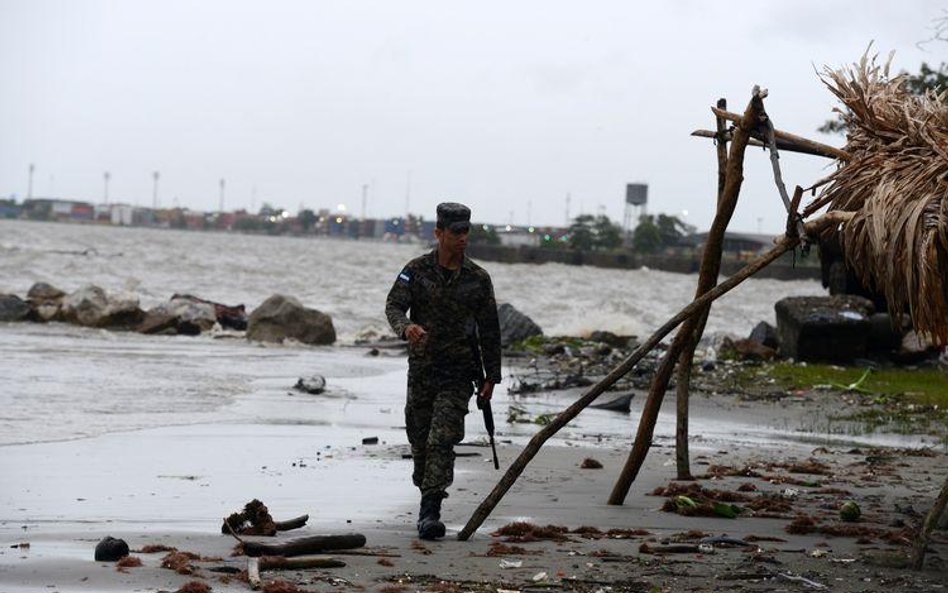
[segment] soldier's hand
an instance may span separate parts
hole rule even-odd
[[[480,399],[487,401],[491,400],[494,385],[491,381],[485,380],[477,396]]]
[[[421,326],[417,324],[410,324],[405,328],[404,333],[406,338],[412,345],[417,346],[423,343],[427,336],[426,330]]]

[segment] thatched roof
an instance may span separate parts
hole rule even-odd
[[[858,64],[838,70],[826,69],[821,79],[842,102],[846,109],[840,111],[848,131],[845,149],[852,157],[847,161],[838,161],[839,169],[820,184],[823,188],[819,195],[805,210],[807,216],[828,205],[829,209],[856,213],[850,222],[837,230],[847,263],[866,285],[885,294],[892,314],[908,310],[916,331],[927,333],[937,344],[948,345],[948,91],[938,95],[914,96],[906,90],[903,76],[890,76],[888,63],[882,66],[865,56]]]

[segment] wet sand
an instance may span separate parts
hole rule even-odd
[[[898,525],[911,525],[930,506],[948,469],[944,448],[927,457],[896,449],[876,450],[857,439],[765,439],[752,436],[770,426],[803,424],[823,404],[746,404],[723,395],[696,398],[693,414],[692,472],[700,475],[713,466],[756,467],[761,477],[700,478],[701,487],[737,492],[741,484],[754,484],[748,496],[784,496],[791,506],[777,518],[741,516],[736,519],[685,516],[660,510],[666,499],[649,493],[674,480],[674,459],[668,431],[661,428],[646,463],[622,507],[604,504],[628,453],[628,437],[599,430],[613,420],[610,412],[586,411],[562,437],[549,442],[469,542],[458,542],[455,536],[537,427],[504,424],[499,411],[501,473],[493,470],[486,446],[463,446],[458,450],[477,455],[459,457],[455,482],[443,513],[450,534],[441,542],[418,542],[414,529],[417,495],[412,486],[399,410],[381,410],[375,402],[348,415],[345,423],[300,416],[298,424],[286,418],[292,407],[248,421],[170,426],[107,434],[85,439],[2,447],[0,500],[5,508],[0,526],[0,591],[175,591],[190,580],[204,581],[215,591],[247,591],[250,586],[237,578],[210,571],[214,567],[246,568],[246,557],[231,557],[235,539],[220,534],[221,519],[254,497],[264,501],[277,521],[309,513],[307,527],[278,535],[277,542],[313,534],[365,533],[369,556],[338,554],[345,568],[262,573],[265,583],[281,578],[312,591],[481,591],[543,589],[590,591],[797,591],[816,586],[791,578],[801,576],[835,591],[937,591],[946,583],[948,548],[942,531],[927,569],[919,574],[891,566],[906,549]],[[216,560],[196,561],[195,575],[181,575],[159,566],[164,554],[134,553],[144,565],[117,571],[115,564],[93,561],[94,545],[106,535],[125,539],[133,550],[160,543]],[[508,542],[522,549],[497,547],[505,538],[490,535],[513,521],[578,528],[645,530],[649,533],[622,538],[567,535],[568,541]],[[784,529],[800,511],[817,518],[820,525],[836,525],[840,500],[856,499],[864,511],[860,525],[877,531],[870,537],[832,537],[824,533],[791,535]],[[640,550],[697,531],[706,536],[779,538],[746,549],[717,547],[713,553],[649,554]],[[793,473],[786,468],[812,458],[827,468],[817,475]],[[485,433],[471,417],[467,441],[482,445]],[[298,395],[283,393],[283,403],[257,399],[257,406],[288,406]],[[545,410],[569,398],[565,395],[533,404]],[[641,403],[638,397],[631,416],[620,416],[633,429]],[[586,457],[602,462],[603,469],[580,469]],[[362,445],[362,437],[378,436],[378,445]],[[359,421],[370,407],[377,412]]]

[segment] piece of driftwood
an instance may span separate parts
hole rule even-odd
[[[309,515],[304,515],[284,521],[275,521],[270,514],[265,504],[257,499],[253,499],[245,505],[244,509],[237,513],[232,514],[223,520],[221,530],[223,534],[231,534],[236,537],[240,535],[258,535],[273,536],[278,532],[291,530],[303,527],[309,519]]]
[[[319,553],[326,551],[359,548],[365,545],[367,539],[361,534],[354,533],[350,534],[311,536],[288,541],[283,543],[268,543],[252,541],[245,541],[241,544],[244,554],[251,557],[268,556],[281,556],[288,557]]]
[[[248,582],[253,590],[259,590],[261,587],[261,582],[259,566],[259,558],[253,557],[248,559],[248,566],[247,570],[248,576]]]
[[[339,568],[347,565],[344,561],[328,556],[304,556],[292,558],[287,558],[279,556],[248,557],[247,571],[248,580],[253,590],[259,590],[262,585],[260,572],[267,570],[301,570],[317,568]]]
[[[915,540],[912,555],[912,565],[915,570],[921,570],[924,564],[925,553],[932,531],[942,515],[943,515],[948,504],[948,476],[945,481],[937,498],[936,499],[932,508],[927,515]]]

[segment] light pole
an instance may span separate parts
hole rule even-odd
[[[219,212],[223,214],[224,208],[225,184],[225,179],[221,178],[219,182],[220,189],[219,206]]]
[[[103,195],[105,204],[108,205],[109,201],[109,196],[108,189],[110,178],[110,174],[107,170],[104,173],[104,193]]]
[[[153,172],[153,196],[152,209],[157,211],[158,205],[158,185],[160,174],[157,170]]]
[[[31,199],[32,197],[33,178],[35,167],[33,163],[30,163],[29,166],[27,199]]]

